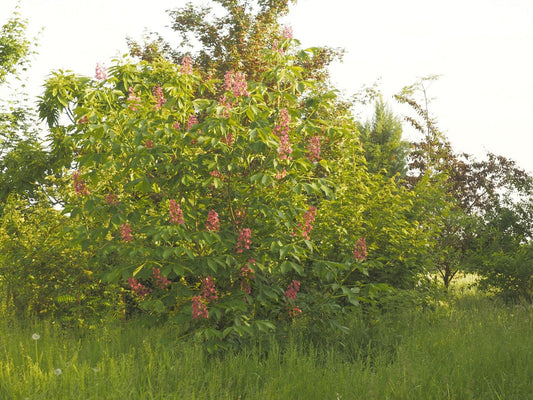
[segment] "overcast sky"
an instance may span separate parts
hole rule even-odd
[[[323,45],[346,48],[344,63],[332,67],[333,79],[339,89],[350,95],[365,85],[371,85],[380,78],[380,86],[385,98],[401,113],[401,108],[393,104],[392,95],[422,76],[441,74],[441,79],[430,87],[430,96],[435,97],[431,109],[438,119],[438,125],[449,137],[456,150],[482,155],[486,150],[516,159],[521,166],[533,172],[533,0],[365,0],[299,0],[287,19],[304,47]],[[39,53],[33,61],[28,86],[36,94],[46,75],[53,69],[66,69],[92,76],[96,62],[111,64],[111,59],[127,52],[125,36],[140,38],[145,29],[172,35],[166,26],[171,23],[165,11],[185,5],[185,0],[22,0],[22,16],[29,19],[31,36],[44,28],[39,38]],[[16,4],[17,0],[0,0],[0,24],[6,21]],[[204,4],[204,0],[196,0],[192,3]]]

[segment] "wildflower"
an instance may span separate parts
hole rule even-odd
[[[317,135],[310,138],[309,143],[307,148],[308,150],[308,156],[307,154],[308,159],[312,162],[318,162],[320,159],[320,136]]]
[[[156,110],[162,108],[166,101],[163,91],[160,85],[159,85],[153,88],[153,95],[156,102],[156,107],[155,105],[154,110]]]
[[[154,267],[153,269],[153,273],[154,277],[156,280],[156,285],[162,289],[166,289],[164,288],[169,285],[173,282],[169,280],[168,281],[167,277],[161,275],[160,269]]]
[[[282,33],[282,37],[287,40],[289,39],[293,39],[293,30],[291,26],[284,26]]]
[[[300,286],[300,282],[296,280],[293,280],[289,285],[287,290],[285,292],[285,297],[290,300],[295,300],[297,296]]]
[[[225,87],[226,91],[231,91],[235,97],[245,96],[249,96],[247,89],[246,75],[241,72],[235,72],[232,70],[225,72]]]
[[[133,238],[131,228],[129,223],[127,222],[126,224],[122,224],[120,228],[121,228],[121,232],[122,238],[125,242],[129,242],[133,241]]]
[[[118,198],[116,194],[108,193],[106,197],[106,203],[110,206],[115,206],[117,203],[118,205]]]
[[[59,368],[53,370],[54,374],[58,376],[62,374],[62,370]]]
[[[193,319],[202,318],[208,318],[208,314],[207,305],[205,301],[206,300],[201,297],[203,296],[193,296],[192,301],[192,315]]]
[[[366,244],[366,240],[365,238],[361,238],[356,242],[356,246],[353,252],[353,255],[356,260],[363,261],[366,259],[367,253]]]
[[[218,299],[215,286],[213,280],[212,276],[208,276],[202,280],[202,284],[201,293],[202,298],[208,303],[211,301]]]
[[[240,233],[237,243],[236,252],[238,253],[242,253],[244,248],[245,249],[249,249],[252,242],[251,241],[251,230],[248,228],[243,228]]]
[[[148,288],[141,283],[136,279],[132,277],[128,278],[128,285],[129,283],[131,289],[135,292],[135,294],[142,298],[146,297],[146,295],[150,294],[152,290]]]
[[[179,203],[176,202],[176,200],[172,199],[170,201],[170,211],[169,209],[170,217],[170,221],[171,223],[182,224],[185,222],[183,216],[183,212],[180,207]]]
[[[140,107],[140,103],[141,99],[135,94],[132,87],[129,87],[129,95],[127,99],[127,102],[130,103],[129,106],[130,109],[134,111],[135,111]]]
[[[98,80],[103,80],[107,79],[107,76],[106,69],[102,64],[98,63],[97,62],[95,69],[95,78]]]
[[[32,336],[32,339],[36,341],[40,339],[40,335],[38,333],[34,333]]]
[[[154,147],[154,143],[151,139],[147,139],[145,142],[144,147],[150,149]]]
[[[208,216],[206,224],[206,230],[214,232],[216,232],[220,229],[220,225],[218,213],[214,210],[210,210]]]
[[[188,56],[184,56],[181,63],[181,73],[188,75],[190,75],[193,73],[192,64],[192,59]]]
[[[80,175],[79,171],[75,171],[73,175],[73,184],[76,195],[89,195],[90,193],[86,186],[84,181],[78,176]]]
[[[194,125],[198,123],[197,117],[193,114],[189,116],[188,120],[188,124],[187,129],[190,130]]]

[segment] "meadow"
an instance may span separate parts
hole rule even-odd
[[[407,307],[400,300],[395,305],[358,313],[349,317],[350,333],[323,337],[308,335],[307,328],[296,325],[285,337],[274,336],[228,351],[211,354],[192,338],[182,338],[176,326],[149,327],[140,320],[112,321],[93,329],[64,329],[49,321],[23,321],[4,318],[1,323],[0,348],[0,399],[307,399],[533,399],[533,307],[526,303],[509,305],[474,290],[457,288],[453,294],[424,307]]]

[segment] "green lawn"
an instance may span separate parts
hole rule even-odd
[[[509,306],[479,295],[460,293],[449,300],[427,309],[391,308],[388,312],[354,315],[350,323],[353,332],[347,336],[308,340],[301,330],[285,340],[273,339],[222,354],[210,355],[191,339],[179,339],[177,327],[148,328],[136,321],[111,323],[92,331],[62,330],[49,322],[29,324],[4,319],[0,324],[0,399],[6,399],[250,399],[483,399],[533,399],[533,306],[525,304]],[[40,336],[37,341],[31,337],[35,333]]]

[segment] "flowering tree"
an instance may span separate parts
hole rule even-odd
[[[72,192],[66,200],[65,211],[78,222],[77,238],[84,247],[93,249],[100,263],[108,265],[107,280],[123,282],[134,293],[141,308],[149,312],[188,324],[209,339],[248,334],[274,328],[274,322],[305,316],[312,318],[315,299],[331,304],[331,308],[356,302],[355,291],[343,284],[343,274],[362,266],[353,259],[345,263],[329,263],[317,254],[313,239],[313,225],[322,201],[332,195],[335,188],[327,179],[328,161],[321,157],[321,141],[333,143],[344,132],[342,127],[318,116],[331,105],[332,93],[313,95],[313,82],[302,80],[302,68],[295,66],[300,58],[310,56],[304,51],[295,55],[288,51],[293,40],[288,38],[263,54],[272,67],[264,74],[262,82],[249,82],[241,71],[228,70],[223,81],[202,80],[187,57],[179,66],[162,61],[118,64],[105,71],[98,65],[95,80],[58,73],[48,81],[41,115],[48,120],[63,149],[72,149],[65,159],[73,160]],[[72,115],[65,125],[58,116],[62,112]],[[218,101],[211,98],[216,91],[224,92]],[[336,269],[334,276],[325,272]]]

